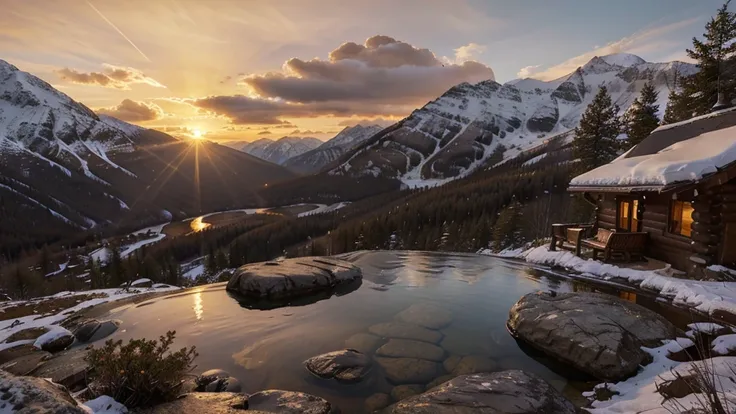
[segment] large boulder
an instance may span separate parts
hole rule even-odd
[[[674,338],[677,330],[671,323],[656,313],[636,304],[609,295],[590,293],[567,293],[554,296],[544,293],[531,293],[522,297],[510,310],[508,327],[514,334],[534,347],[559,360],[602,380],[611,381],[621,380],[636,373],[640,365],[647,363],[652,357],[640,347],[655,347],[661,344],[662,340]]]
[[[346,349],[316,356],[309,359],[304,362],[307,369],[316,376],[326,379],[334,379],[340,382],[352,383],[362,381],[372,368],[372,362],[371,358],[356,350],[352,349]]]
[[[62,351],[68,347],[74,342],[75,338],[71,332],[60,326],[54,325],[46,332],[35,339],[34,346],[47,352],[54,353]]]
[[[118,328],[121,322],[117,320],[100,321],[96,319],[90,319],[82,322],[74,331],[74,335],[79,342],[90,343],[104,338],[115,332]]]
[[[66,414],[87,414],[86,410],[80,407],[65,388],[41,378],[15,376],[0,369],[0,413],[15,413],[20,414],[43,413]]]
[[[332,258],[316,257],[303,257],[274,262],[267,262],[250,264],[240,267],[231,278],[227,285],[227,290],[246,297],[259,298],[272,298],[281,299],[302,296],[333,288],[339,285],[362,279],[361,269],[349,262]]]
[[[497,414],[501,413],[512,414],[576,414],[575,407],[546,382],[537,376],[516,370],[499,372],[465,375],[457,377],[423,393],[403,400],[380,412],[384,414]]]
[[[263,414],[267,413],[290,414],[328,414],[334,412],[330,403],[319,397],[304,393],[278,390],[266,390],[252,394],[247,397],[247,410],[249,414]]]

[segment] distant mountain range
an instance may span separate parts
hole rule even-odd
[[[252,142],[242,141],[236,141],[226,142],[225,145],[273,163],[281,165],[289,159],[302,154],[323,144],[324,142],[316,138],[310,137],[301,137],[285,136],[276,140],[266,138],[262,138]]]
[[[97,114],[40,79],[0,59],[0,217],[0,245],[10,250],[28,240],[56,241],[59,234],[117,224],[127,221],[160,221],[173,216],[183,216],[256,202],[252,189],[294,177],[293,173],[284,168],[223,146],[203,141],[183,141],[160,132],[135,126],[111,117]]]
[[[353,149],[383,129],[380,125],[357,125],[352,127],[346,127],[334,137],[316,148],[294,157],[287,160],[283,165],[293,171],[303,174],[312,174],[318,172],[327,165]]]
[[[698,71],[695,65],[680,62],[650,63],[637,56],[629,54],[617,54],[594,58],[568,75],[552,81],[521,79],[502,84],[489,80],[472,85],[468,83],[459,84],[401,121],[369,139],[353,151],[345,154],[331,169],[329,174],[397,178],[411,185],[421,184],[427,180],[445,180],[463,176],[487,163],[489,159],[508,159],[555,136],[569,132],[577,126],[583,113],[601,85],[605,85],[622,112],[628,109],[646,82],[650,82],[659,93],[660,117],[664,111],[670,90],[675,87],[675,80],[678,76],[689,75]]]

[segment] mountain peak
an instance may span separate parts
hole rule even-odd
[[[592,62],[597,59],[602,61],[609,65],[625,67],[630,67],[635,66],[646,63],[644,59],[636,55],[627,53],[616,53],[603,56],[597,57],[599,56],[594,57],[591,61]]]

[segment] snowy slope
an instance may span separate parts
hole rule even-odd
[[[226,145],[262,159],[280,165],[289,159],[316,148],[323,144],[323,141],[312,137],[296,137],[286,136],[276,140],[264,138],[251,142],[231,144]]]
[[[290,159],[284,163],[286,167],[301,173],[312,173],[317,172],[330,163],[334,161],[344,154],[381,131],[382,127],[378,125],[374,125],[364,126],[359,124],[353,127],[347,127],[335,136],[315,149]]]
[[[661,63],[649,63],[637,56],[628,54],[616,54],[593,59],[568,75],[552,81],[542,81],[534,79],[515,80],[503,85],[490,80],[475,84],[463,83],[452,88],[440,97],[414,112],[408,117],[373,138],[352,153],[342,158],[339,166],[331,170],[330,174],[369,175],[398,178],[408,183],[420,180],[438,180],[463,176],[481,165],[493,154],[502,151],[505,159],[516,156],[525,149],[537,146],[549,138],[574,129],[578,124],[581,116],[601,85],[605,85],[622,112],[628,109],[646,82],[652,83],[659,93],[660,117],[664,111],[667,97],[677,74],[690,75],[698,69],[693,65],[679,62]]]

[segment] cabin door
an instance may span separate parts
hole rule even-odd
[[[617,197],[617,222],[616,226],[618,231],[633,232],[639,232],[641,228],[641,222],[640,199],[629,197]]]

